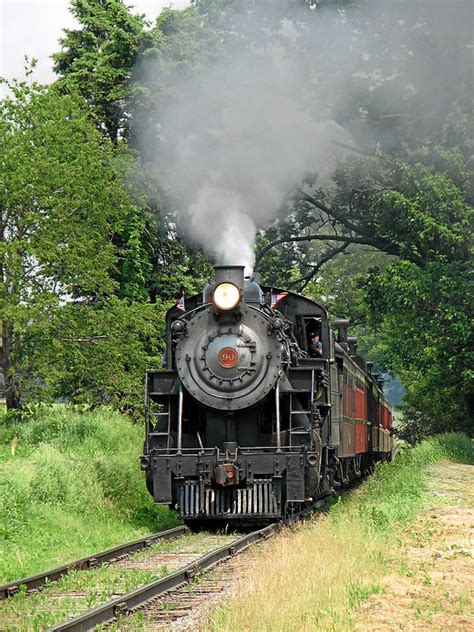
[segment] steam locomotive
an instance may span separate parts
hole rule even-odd
[[[336,320],[337,338],[329,327],[327,312],[323,306],[293,292],[260,286],[255,279],[245,278],[243,266],[217,266],[214,279],[200,294],[186,300],[186,312],[182,303],[169,310],[166,317],[166,366],[164,370],[147,372],[145,383],[146,438],[141,465],[146,474],[147,486],[156,503],[174,506],[183,520],[192,527],[199,528],[213,525],[250,526],[261,525],[287,518],[371,470],[377,461],[390,459],[392,448],[392,412],[383,394],[382,381],[357,351],[357,338],[347,336],[348,320]]]

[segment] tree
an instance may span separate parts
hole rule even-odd
[[[368,275],[375,269],[381,272],[397,259],[365,246],[351,245],[341,256],[337,256],[325,264],[317,277],[312,279],[305,289],[305,295],[317,302],[323,302],[327,309],[331,320],[343,317],[349,319],[351,324],[351,331],[354,335],[361,336],[366,342],[369,332],[369,318],[365,294]]]
[[[199,57],[199,51],[209,48],[203,37],[206,32],[193,9],[181,12],[164,10],[153,29],[146,30],[143,16],[135,16],[121,0],[73,0],[72,11],[80,26],[77,30],[65,30],[65,37],[60,42],[62,50],[54,55],[55,70],[60,76],[59,86],[64,90],[75,89],[86,99],[100,131],[117,145],[120,139],[128,140],[134,156],[122,154],[123,169],[135,207],[120,218],[112,239],[118,255],[114,278],[118,284],[117,293],[120,297],[142,301],[174,298],[182,293],[181,285],[187,292],[196,291],[209,269],[201,253],[188,248],[179,240],[173,207],[163,191],[152,156],[148,156],[139,140],[142,134],[153,139],[154,153],[158,144],[154,114],[161,103],[173,94],[174,74],[193,64]],[[170,282],[171,269],[179,270],[187,279]],[[202,273],[196,277],[195,272],[202,269]]]
[[[406,390],[405,407],[406,433],[416,438],[445,429],[471,431],[473,391],[471,344],[472,340],[471,310],[472,282],[470,275],[470,240],[473,209],[471,204],[472,160],[465,142],[449,147],[456,135],[454,122],[449,119],[445,129],[440,131],[444,144],[434,144],[413,153],[410,161],[386,154],[370,159],[351,161],[340,170],[337,178],[338,192],[331,207],[307,194],[299,198],[334,222],[338,234],[317,231],[321,223],[317,218],[309,234],[292,233],[267,244],[260,254],[271,253],[275,257],[274,247],[282,243],[328,243],[334,242],[366,244],[390,255],[393,262],[358,274],[354,288],[354,269],[346,277],[338,275],[344,289],[333,301],[327,290],[331,288],[331,265],[317,275],[321,277],[308,286],[307,292],[314,296],[316,292],[338,311],[338,316],[349,317],[365,332],[365,344],[384,367],[399,376]],[[459,125],[467,126],[468,118],[458,117]],[[306,250],[306,263],[313,254]],[[351,300],[344,299],[348,292]]]
[[[366,268],[357,274],[357,283],[333,299],[379,337],[378,356],[403,375],[407,387],[410,416],[419,419],[427,398],[436,401],[437,376],[427,381],[425,398],[409,376],[426,375],[425,337],[413,337],[413,355],[391,346],[392,305],[406,275],[406,293],[420,309],[417,299],[431,283],[445,313],[450,303],[441,279],[458,279],[459,287],[466,288],[469,251],[469,225],[473,204],[472,113],[469,109],[470,81],[470,2],[459,1],[450,13],[430,2],[394,3],[289,0],[271,8],[248,0],[198,0],[184,12],[165,11],[151,30],[138,35],[127,16],[125,29],[137,66],[129,83],[131,57],[122,56],[122,69],[112,76],[106,72],[104,51],[114,50],[103,42],[124,41],[103,8],[114,6],[124,10],[122,2],[75,1],[83,28],[71,38],[72,57],[65,57],[64,81],[79,76],[104,134],[116,139],[125,134],[140,158],[140,170],[129,170],[128,180],[144,183],[146,192],[134,200],[145,214],[125,213],[112,241],[119,255],[115,273],[119,296],[144,300],[146,296],[172,298],[195,287],[194,268],[204,278],[208,268],[203,256],[178,241],[177,204],[164,182],[159,160],[166,162],[168,147],[177,141],[167,136],[162,114],[193,86],[198,90],[202,70],[242,49],[252,51],[268,44],[274,50],[285,48],[304,79],[297,92],[303,107],[318,118],[332,118],[352,136],[352,142],[334,144],[345,152],[331,188],[325,194],[308,177],[282,206],[280,220],[259,236],[257,263],[268,283],[288,286],[313,294],[318,286],[331,287],[331,264],[348,252],[354,257],[354,247],[380,251],[383,265],[369,273]],[[465,340],[465,304],[453,297],[453,303],[460,312],[459,319],[444,319],[445,338],[456,342],[442,348],[441,358],[450,373],[446,383],[456,384],[454,374],[465,361],[465,355],[455,369],[449,352]],[[194,114],[194,99],[189,97],[189,108],[180,110],[190,131],[201,123]],[[407,306],[398,308],[402,331],[409,331],[414,315]],[[438,312],[430,307],[423,326],[433,336]],[[461,424],[462,414],[449,405],[446,425]],[[377,299],[376,286],[395,298],[391,304]],[[462,388],[467,388],[467,373],[462,369]],[[457,322],[462,321],[463,335],[459,335]],[[107,118],[116,105],[117,117]],[[399,260],[387,267],[387,260]]]
[[[115,160],[116,154],[111,143],[103,139],[90,120],[81,97],[62,93],[55,87],[44,88],[38,85],[15,82],[9,85],[11,96],[0,101],[0,152],[2,168],[0,174],[0,319],[2,323],[2,367],[7,408],[20,408],[25,387],[42,386],[41,375],[24,372],[28,361],[24,354],[24,342],[33,328],[41,338],[41,327],[47,328],[52,312],[63,304],[110,295],[117,288],[111,273],[116,263],[116,254],[111,237],[120,218],[130,213],[132,205]]]
[[[160,368],[163,345],[164,317],[166,304],[160,301],[153,303],[120,299],[114,295],[100,297],[93,300],[72,301],[49,309],[47,319],[38,319],[32,322],[22,338],[23,366],[25,373],[42,378],[34,393],[29,393],[35,400],[44,399],[51,393],[71,403],[92,406],[108,405],[128,414],[139,417],[143,414],[143,377],[145,369]]]
[[[377,331],[376,351],[388,369],[397,374],[406,388],[404,437],[417,440],[435,432],[462,431],[472,434],[472,418],[474,410],[473,333],[470,315],[472,311],[472,283],[464,264],[458,262],[445,265],[435,262],[422,269],[406,261],[392,263],[385,271],[374,270],[369,277],[366,289],[366,296],[372,328]]]
[[[163,118],[165,111],[172,112],[174,103],[181,98],[183,93],[191,88],[199,92],[199,81],[202,70],[216,63],[224,53],[221,43],[216,33],[194,8],[189,8],[183,11],[163,10],[153,27],[144,34],[133,75],[129,85],[129,94],[127,105],[130,115],[130,146],[139,153],[141,160],[141,167],[149,182],[159,190],[162,200],[162,205],[169,211],[175,206],[172,197],[162,181],[160,169],[168,154],[167,145],[173,145],[176,139],[163,133]],[[188,117],[194,121],[193,104],[189,103]]]
[[[127,117],[125,109],[125,99],[128,93],[128,84],[143,35],[144,25],[143,16],[134,16],[121,0],[71,0],[71,11],[81,28],[65,30],[65,35],[60,41],[61,51],[53,55],[55,72],[60,76],[66,90],[71,86],[87,100],[95,114],[98,126],[115,145],[126,133]]]

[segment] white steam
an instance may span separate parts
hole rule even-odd
[[[282,48],[268,48],[250,52],[246,51],[199,77],[199,90],[184,90],[182,97],[162,118],[165,145],[172,148],[167,154],[164,176],[167,186],[179,200],[183,210],[183,227],[189,239],[200,245],[220,264],[244,264],[249,272],[253,268],[254,256],[253,249],[257,231],[274,218],[286,194],[308,173],[326,175],[335,166],[333,140],[348,141],[348,136],[335,122],[318,120],[304,108],[301,90],[301,78]]]
[[[370,124],[362,102],[378,103],[383,123],[384,112],[403,121],[404,111],[413,93],[426,110],[422,97],[426,91],[428,107],[434,102],[429,92],[450,75],[458,60],[454,57],[441,76],[431,72],[432,43],[440,38],[439,50],[455,51],[457,33],[446,33],[446,15],[442,10],[432,32],[417,16],[423,3],[370,1],[361,3],[356,27],[343,12],[313,12],[301,8],[276,18],[279,3],[253,3],[243,20],[245,32],[244,45],[236,46],[216,63],[207,63],[199,73],[175,77],[174,95],[167,107],[159,106],[154,117],[160,131],[160,142],[151,149],[153,135],[142,139],[142,144],[158,156],[160,184],[181,211],[181,229],[189,240],[203,247],[218,264],[244,264],[250,271],[254,261],[253,249],[257,232],[276,216],[289,192],[308,174],[316,175],[319,186],[328,181],[342,152],[334,140],[353,145],[357,142],[334,119],[345,122],[345,105],[355,93],[361,103],[358,120],[346,121],[358,142],[370,144]],[[160,70],[158,65],[150,71],[149,82],[156,84]],[[265,23],[274,24],[264,42]],[[462,14],[453,24],[457,29],[462,22]],[[411,25],[400,19],[401,14],[410,19]],[[402,74],[407,80],[400,84]]]

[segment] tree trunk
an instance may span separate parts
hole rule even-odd
[[[13,329],[11,325],[5,321],[2,321],[2,371],[4,379],[4,391],[7,410],[18,409],[21,407],[20,389],[17,372],[11,360]]]
[[[13,326],[5,320],[1,320],[1,346],[0,350],[1,356],[1,369],[4,380],[3,388],[7,410],[15,409],[19,409],[21,405],[20,390],[20,386],[18,378],[18,373],[12,362]],[[0,258],[0,288],[2,288],[0,297],[1,301],[0,306],[4,308],[6,297],[8,293],[8,287],[4,255],[2,254],[2,258]],[[0,207],[0,244],[5,241],[5,231],[3,210]]]

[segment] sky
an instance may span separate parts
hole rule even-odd
[[[19,77],[24,77],[25,56],[38,58],[38,63],[34,77],[38,82],[48,82],[54,79],[54,75],[51,69],[52,63],[50,55],[58,50],[58,40],[62,35],[63,28],[73,28],[75,23],[68,10],[69,0],[0,0],[0,75],[6,78]],[[164,6],[180,9],[190,4],[188,0],[128,0],[126,4],[133,7],[137,13],[144,13],[150,21],[155,19]]]

